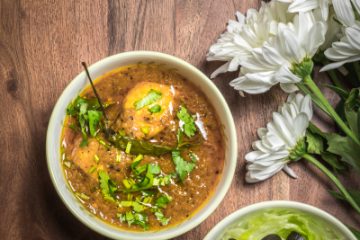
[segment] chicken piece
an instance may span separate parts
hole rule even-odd
[[[174,92],[170,86],[152,82],[140,82],[133,87],[128,93],[123,102],[123,117],[124,121],[122,127],[128,135],[132,136],[138,139],[147,139],[152,137],[162,131],[165,127],[169,125],[173,117],[172,113],[173,107]]]

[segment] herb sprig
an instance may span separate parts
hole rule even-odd
[[[95,137],[101,128],[101,119],[103,115],[99,109],[101,108],[99,103],[96,98],[88,99],[78,96],[67,108],[67,114],[77,119],[77,124],[79,125],[82,136],[82,141],[80,146],[86,146],[88,143],[88,135]],[[76,129],[74,126],[71,128]]]

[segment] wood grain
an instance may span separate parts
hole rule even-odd
[[[257,7],[260,1],[254,0],[235,1],[227,0],[206,0],[196,1],[162,0],[137,1],[67,0],[0,0],[0,98],[2,102],[0,118],[1,125],[0,132],[0,233],[1,239],[105,239],[103,237],[85,227],[66,209],[54,190],[47,171],[45,153],[46,129],[52,109],[57,99],[70,80],[82,70],[80,65],[81,61],[93,63],[107,56],[125,51],[136,50],[152,50],[164,52],[180,57],[196,66],[208,75],[217,67],[220,63],[207,63],[204,58],[209,47],[225,29],[228,19],[233,18],[236,10],[243,12],[250,7]],[[347,224],[359,227],[359,220],[352,215],[347,205],[343,205],[331,198],[327,192],[329,186],[320,173],[305,164],[300,163],[294,164],[294,169],[299,176],[299,180],[291,180],[282,173],[265,182],[254,185],[244,184],[244,154],[250,150],[251,142],[256,139],[256,129],[263,126],[270,118],[271,113],[286,97],[277,87],[264,95],[241,97],[227,84],[236,74],[225,74],[214,80],[228,102],[236,122],[239,150],[238,165],[232,186],[219,208],[201,225],[176,239],[202,239],[213,226],[228,214],[242,207],[256,202],[275,199],[288,199],[309,203],[325,210],[334,215]],[[355,187],[359,179],[354,178]]]

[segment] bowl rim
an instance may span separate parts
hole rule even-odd
[[[339,220],[332,215],[321,209],[311,205],[300,202],[295,201],[281,200],[274,200],[272,201],[265,201],[249,205],[239,209],[232,213],[228,215],[215,225],[208,233],[203,240],[209,240],[218,239],[223,231],[230,225],[234,223],[237,219],[250,213],[265,209],[274,208],[289,208],[307,212],[315,215],[329,223],[337,227],[339,231],[351,240],[356,240],[356,239],[352,232]]]
[[[152,51],[128,51],[109,56],[98,61],[88,66],[90,73],[93,69],[104,68],[109,64],[118,61],[122,61],[129,57],[154,57],[158,60],[168,61],[170,65],[178,64],[184,67],[185,71],[190,72],[200,78],[215,95],[211,96],[205,95],[209,98],[216,98],[224,109],[226,116],[228,132],[227,141],[229,151],[228,155],[228,171],[223,173],[224,178],[220,188],[221,181],[217,186],[217,192],[214,192],[210,199],[200,207],[194,215],[197,216],[199,211],[203,211],[199,218],[192,218],[176,225],[172,228],[166,228],[157,232],[144,232],[150,234],[154,234],[155,239],[166,239],[175,237],[185,233],[196,227],[212,214],[222,201],[229,189],[235,174],[238,152],[236,129],[232,114],[227,103],[220,91],[212,81],[201,71],[191,64],[177,57],[164,53]],[[65,110],[60,106],[63,101],[66,101],[71,90],[76,87],[76,83],[86,76],[83,70],[69,82],[58,98],[51,114],[47,130],[46,139],[46,150],[47,166],[51,181],[56,191],[66,208],[81,222],[89,228],[105,236],[115,239],[123,239],[121,232],[122,228],[114,228],[118,231],[115,235],[106,228],[99,226],[89,217],[83,218],[68,202],[73,202],[65,197],[64,189],[60,187],[61,182],[58,182],[54,174],[55,162],[52,153],[53,146],[49,140],[59,136],[54,136],[53,132],[55,129],[55,115],[60,112],[64,112],[65,117]],[[130,239],[148,239],[150,235],[141,235],[140,233],[139,237],[134,237]],[[114,229],[113,225],[108,224],[109,228]],[[193,223],[182,225],[187,221]],[[67,184],[64,175],[63,177],[64,183]],[[125,230],[125,234],[130,232]],[[125,237],[129,240],[129,235]],[[72,96],[73,100],[76,96]],[[104,74],[109,71],[105,71]]]

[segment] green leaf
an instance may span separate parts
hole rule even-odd
[[[345,108],[346,110],[350,110],[354,109],[354,108],[358,102],[359,100],[359,89],[355,88],[351,90],[348,97],[345,101]]]
[[[306,135],[307,151],[308,153],[315,154],[320,154],[323,152],[324,148],[323,144],[323,140],[321,136],[317,135],[314,134],[309,131],[307,131]]]
[[[345,110],[345,113],[346,119],[348,123],[350,128],[355,134],[359,139],[360,136],[360,109],[356,112],[352,110]]]
[[[154,213],[154,214],[156,218],[163,226],[168,225],[169,222],[171,218],[166,218],[163,213],[160,209],[157,209]]]
[[[140,226],[144,228],[144,230],[147,230],[149,226],[148,223],[148,218],[146,214],[142,213],[138,213],[130,211],[129,211],[124,214],[121,214],[118,216],[121,222],[127,222],[129,226],[134,224]]]
[[[190,138],[190,137],[194,136],[196,131],[196,127],[194,119],[188,112],[188,111],[184,106],[180,106],[180,110],[178,111],[177,116],[180,121],[180,126],[181,130],[185,133],[186,136]]]
[[[159,91],[152,89],[151,89],[145,97],[139,100],[134,102],[134,106],[136,110],[139,110],[146,106],[147,106],[155,102],[161,98],[162,97],[162,93]]]
[[[350,195],[356,203],[358,205],[360,205],[360,191],[354,190],[348,190],[348,191]],[[329,191],[332,196],[340,200],[347,201],[343,194],[339,192],[335,191]]]
[[[96,136],[97,131],[99,128],[99,124],[102,116],[102,112],[101,111],[93,110],[89,110],[88,112],[89,124],[89,128],[91,136]]]
[[[100,170],[98,173],[99,180],[100,186],[101,191],[104,198],[105,199],[111,201],[115,201],[115,192],[117,191],[117,187],[115,183],[111,180],[107,172],[106,171]]]
[[[323,132],[317,127],[313,124],[311,122],[308,128],[307,135],[308,136],[310,132],[311,134],[316,136],[316,138],[322,138],[323,151],[319,152],[323,160],[328,164],[333,167],[334,170],[339,171],[346,169],[346,166],[344,162],[340,161],[339,160],[338,155],[335,154],[328,151],[328,138],[330,137],[330,133],[327,133]]]
[[[156,105],[152,106],[148,109],[150,113],[157,113],[161,111],[161,106],[158,104],[154,104]]]
[[[344,137],[334,133],[329,133],[325,136],[328,142],[328,146],[327,151],[328,151],[335,154],[340,156],[342,161],[346,162],[350,165],[356,170],[360,172],[360,147],[355,143],[348,137]]]
[[[78,96],[74,101],[69,104],[66,110],[67,114],[77,119],[78,125],[80,126],[80,130],[82,134],[83,139],[80,145],[82,147],[87,145],[87,141],[88,135],[95,136],[97,132],[100,127],[100,123],[102,115],[102,112],[97,110],[100,109],[100,104],[96,98],[88,99]],[[72,129],[76,130],[77,128],[74,126]]]
[[[346,167],[343,163],[339,161],[337,155],[334,154],[329,152],[322,152],[321,154],[321,158],[335,170],[337,171],[341,171],[346,169]]]
[[[157,199],[155,203],[155,207],[156,206],[160,208],[165,208],[172,200],[172,199],[169,195],[165,194],[163,194],[158,198]]]
[[[175,165],[175,169],[181,181],[183,182],[190,172],[194,169],[195,165],[194,163],[185,161],[181,156],[179,151],[172,151],[172,159]]]
[[[142,212],[147,209],[147,206],[144,205],[139,202],[135,201],[121,201],[120,204],[123,207],[132,207],[132,209],[136,212]]]
[[[349,95],[349,92],[346,90],[337,86],[331,85],[324,85],[329,88],[339,95],[342,99],[347,99]]]
[[[132,139],[132,138],[125,136],[121,134],[113,134],[108,140],[116,147],[121,150],[125,150],[126,149],[129,142],[131,143],[131,148],[129,152],[129,153],[134,154],[141,154],[146,155],[159,156],[170,152],[175,148],[168,146],[154,144],[146,141]]]
[[[189,156],[192,162],[194,163],[198,162],[199,158],[196,154],[190,151],[189,154]]]
[[[157,175],[161,173],[161,170],[158,164],[152,163],[150,164],[148,164],[148,172],[154,175]]]

